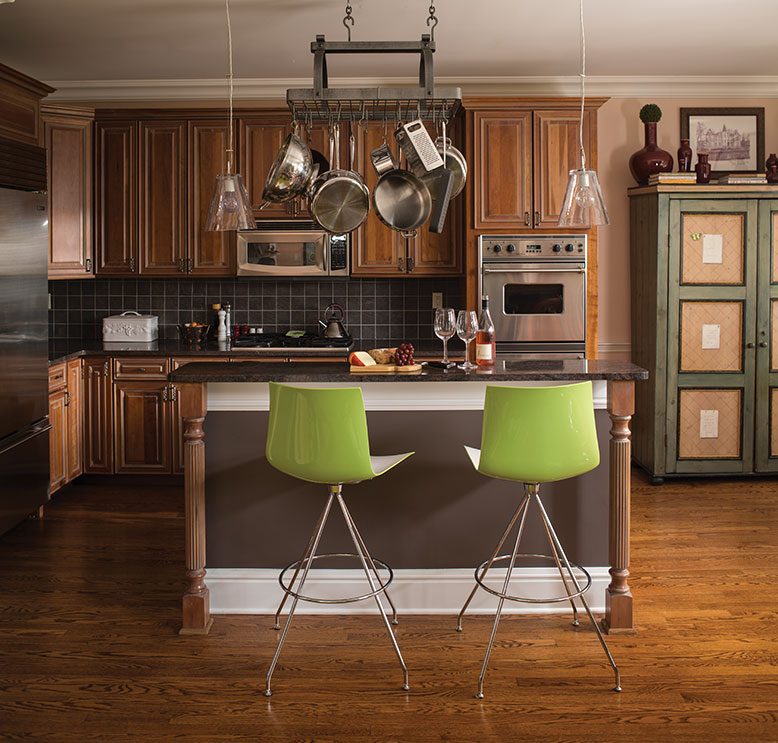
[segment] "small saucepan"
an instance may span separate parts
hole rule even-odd
[[[309,146],[297,136],[297,126],[293,131],[287,136],[274,161],[268,173],[263,190],[261,209],[273,204],[288,201],[303,193],[310,178],[312,166],[312,155]]]

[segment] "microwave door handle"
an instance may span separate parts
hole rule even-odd
[[[328,256],[330,248],[330,237],[326,233],[323,237],[321,244],[322,246],[322,252],[321,261],[324,273],[329,275]]]

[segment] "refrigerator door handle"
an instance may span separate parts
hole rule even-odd
[[[26,442],[40,434],[49,431],[52,427],[47,418],[45,421],[41,421],[24,434],[24,435],[12,440],[0,449],[0,454],[4,454],[9,451]]]

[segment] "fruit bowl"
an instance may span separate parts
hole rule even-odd
[[[210,326],[205,324],[192,322],[180,324],[178,327],[182,340],[193,345],[203,343],[205,340],[210,330]]]

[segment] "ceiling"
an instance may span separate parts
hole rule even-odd
[[[16,0],[10,3],[0,4],[0,61],[46,82],[193,79],[223,79],[226,71],[226,36],[223,0]],[[777,0],[652,0],[646,3],[633,0],[586,0],[588,73],[594,76],[778,76],[775,34],[778,24]],[[576,75],[578,63],[578,0],[437,0],[436,75],[448,78]],[[310,78],[312,64],[310,41],[320,32],[330,40],[344,39],[343,0],[231,0],[236,77],[259,79]],[[415,39],[426,30],[427,0],[353,0],[354,40]],[[416,59],[372,56],[332,59],[330,77],[383,77],[416,75]]]

